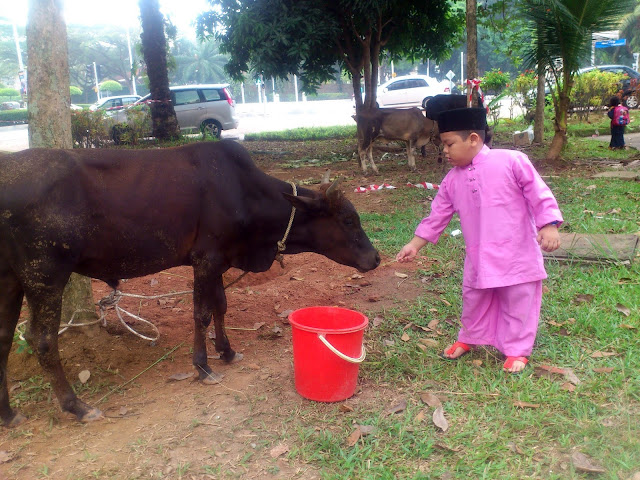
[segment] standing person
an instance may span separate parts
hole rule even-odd
[[[431,206],[431,213],[420,222],[411,241],[403,247],[396,257],[399,262],[411,261],[428,242],[435,244],[455,213],[459,214],[466,247],[463,281],[461,328],[456,342],[445,350],[443,357],[454,360],[467,353],[473,345],[492,345],[507,357],[502,369],[515,374],[524,369],[532,350],[537,330],[542,296],[542,280],[546,277],[541,250],[554,251],[560,246],[558,226],[563,220],[556,200],[525,154],[518,151],[493,149],[483,144],[486,127],[486,111],[482,108],[462,108],[443,112],[437,119],[445,155],[453,168],[447,173]]]
[[[625,107],[620,105],[620,100],[616,95],[610,98],[608,115],[611,120],[611,139],[609,148],[613,150],[625,148],[625,142],[624,137],[625,127],[629,120],[628,111]]]

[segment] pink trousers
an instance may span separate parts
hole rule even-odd
[[[542,294],[542,281],[536,281],[512,286],[489,289],[476,289],[463,286],[463,304],[461,320],[462,326],[459,332],[458,340],[465,343],[475,345],[491,345],[507,356],[529,356],[532,351],[538,326]]]

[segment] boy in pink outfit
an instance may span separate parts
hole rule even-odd
[[[417,227],[414,238],[395,256],[399,262],[411,261],[426,243],[435,243],[455,213],[459,214],[466,247],[463,281],[462,325],[456,342],[444,351],[444,357],[455,360],[469,351],[472,345],[492,345],[507,357],[502,369],[515,374],[524,369],[532,350],[537,330],[542,296],[542,280],[547,278],[540,249],[550,252],[560,247],[558,226],[563,220],[559,207],[550,189],[541,178],[525,154],[511,150],[489,149],[484,143],[486,127],[486,111],[480,107],[445,111],[438,116],[438,124],[445,155],[453,167],[445,177],[431,206],[431,212]]]

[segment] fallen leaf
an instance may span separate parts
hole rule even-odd
[[[548,286],[544,285],[542,287],[542,293],[545,294],[550,292],[550,290]]]
[[[380,296],[370,296],[369,298],[368,296],[368,301],[372,303],[374,303],[380,301]]]
[[[346,441],[348,446],[351,447],[355,446],[358,441],[361,437],[361,432],[359,428],[357,428],[348,436]]]
[[[507,448],[513,452],[519,455],[523,455],[524,453],[515,442],[508,442],[507,444]]]
[[[606,471],[603,467],[598,464],[591,458],[584,454],[580,452],[574,452],[571,457],[572,464],[576,470],[589,473],[606,473]]]
[[[375,316],[373,320],[373,325],[374,327],[378,327],[380,325],[384,322],[384,319],[382,317],[378,316]]]
[[[401,337],[401,341],[402,339],[405,343],[406,342],[410,340],[410,336],[405,332]]]
[[[579,294],[574,297],[574,302],[577,303],[589,303],[593,301],[594,297],[594,295],[590,294]]]
[[[442,406],[438,406],[434,411],[432,419],[434,424],[444,432],[448,430],[449,426],[447,421],[444,415],[444,411]]]
[[[188,373],[178,373],[171,375],[168,379],[168,380],[173,381],[180,381],[191,378],[194,376],[195,372],[192,372]]]
[[[576,388],[574,384],[570,382],[566,382],[562,384],[561,389],[571,392],[575,391],[575,387]]]
[[[423,422],[426,416],[424,410],[421,410],[416,416],[414,419],[414,422],[417,423]]]
[[[84,370],[80,372],[79,371],[78,377],[81,383],[84,384],[87,382],[91,375],[89,370]]]
[[[433,320],[429,322],[428,327],[429,329],[434,330],[436,329],[439,323],[439,320]]]
[[[284,311],[279,314],[278,313],[278,317],[283,318],[288,318],[289,316],[293,311],[292,309],[289,309]],[[264,324],[263,322],[262,324]]]
[[[426,346],[422,344],[418,343],[417,346],[420,349],[424,352],[426,352],[428,350]]]
[[[384,341],[383,339],[383,345],[387,347],[390,347],[395,345],[395,342],[392,340],[385,339]]]
[[[372,425],[358,425],[361,435],[361,436],[365,436],[373,434],[377,431],[376,427]]]
[[[303,281],[304,279],[303,277],[292,276],[291,275],[290,280],[300,281]]]
[[[358,273],[351,275],[350,279],[360,279],[364,278],[364,276],[360,274],[356,274]]]
[[[598,187],[594,184],[590,185],[584,188],[587,190],[594,190]]]
[[[396,277],[403,278],[408,278],[408,275],[400,272],[395,271],[394,273]]]
[[[414,325],[413,322],[411,322],[407,323],[403,328],[403,332],[404,331],[410,328]]]
[[[275,447],[270,450],[270,456],[273,458],[277,458],[281,456],[289,451],[289,446],[283,443],[281,443]]]
[[[622,304],[618,303],[616,305],[616,310],[624,315],[628,317],[629,316],[631,312],[629,308]]]
[[[443,444],[437,443],[433,445],[433,446],[440,449],[456,453],[461,451],[461,447],[449,447]],[[448,472],[445,472],[444,474],[440,476],[440,480],[450,479],[454,478],[453,475]]]
[[[577,385],[581,383],[580,379],[575,374],[572,369],[565,369],[565,377],[567,380],[575,385]]]
[[[627,324],[620,324],[619,326],[620,328],[631,329],[637,329],[637,327],[633,325]]]
[[[597,352],[593,352],[590,356],[593,358],[603,358],[612,356],[616,356],[618,354],[615,352],[607,352],[595,351]]]
[[[616,368],[612,367],[602,367],[600,368],[594,368],[593,371],[597,373],[611,373]]]
[[[581,383],[580,379],[576,376],[572,369],[561,368],[553,366],[545,365],[541,365],[534,369],[535,374],[540,377],[544,377],[553,378],[552,374],[563,375],[567,380],[576,385]]]
[[[273,334],[274,334],[277,336],[281,336],[282,334],[282,328],[276,324],[275,324],[272,330]]]
[[[119,413],[120,416],[125,416],[128,412],[129,411],[127,407],[124,406],[120,408]]]
[[[387,409],[385,413],[388,415],[397,414],[403,412],[407,407],[407,403],[405,399],[401,399],[398,403]]]
[[[420,396],[421,400],[429,406],[432,407],[437,407],[442,406],[441,400],[435,395],[429,392],[424,392],[420,394]]]
[[[473,361],[472,359],[472,364],[477,367],[480,367],[482,364],[483,363],[482,360],[478,359],[474,359]]]
[[[156,278],[152,278],[150,281],[150,286],[154,286],[158,285],[159,282],[158,281]]]
[[[446,300],[441,298],[440,300],[446,305],[449,306],[451,306],[451,303]]]
[[[435,340],[426,338],[421,338],[423,339],[419,339],[419,342],[424,345],[430,347],[437,347],[439,344],[439,342]]]
[[[4,450],[0,451],[0,464],[9,462],[9,461],[13,460],[13,455]]]
[[[258,330],[263,326],[265,325],[265,322],[257,322],[259,323],[254,323],[253,328],[254,330]]]
[[[346,413],[353,412],[354,410],[352,407],[346,404],[341,404],[339,408],[340,411],[344,413]]]
[[[515,401],[514,404],[515,407],[522,408],[533,408],[531,409],[539,408],[540,406],[540,404],[529,403],[530,402]]]

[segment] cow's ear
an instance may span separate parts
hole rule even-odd
[[[303,210],[318,210],[322,208],[322,202],[316,199],[308,197],[300,196],[295,196],[287,193],[283,193],[284,198],[288,200],[292,205],[298,209]]]

